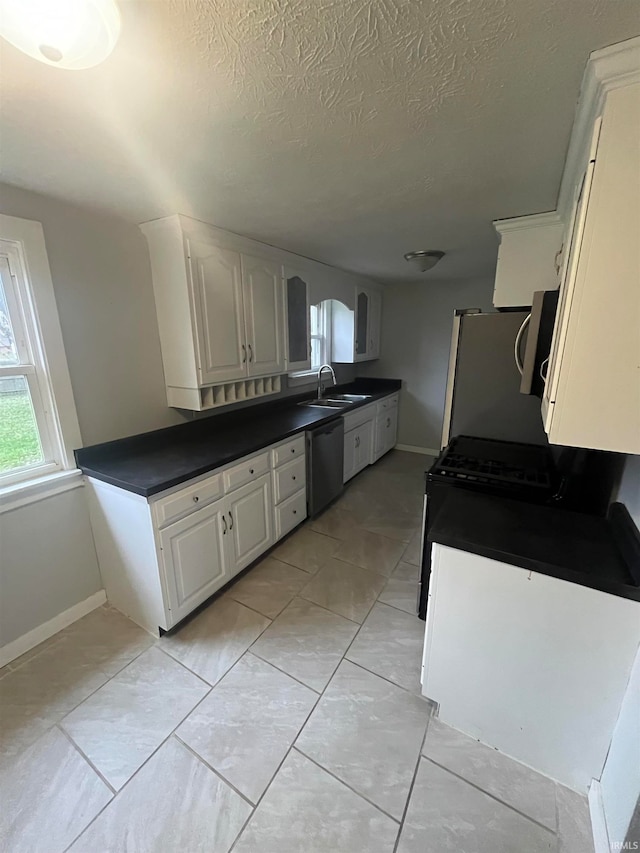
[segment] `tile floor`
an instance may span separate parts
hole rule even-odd
[[[414,614],[425,457],[395,451],[354,479],[338,502],[317,520],[304,524],[223,595],[173,635],[156,640],[109,606],[99,609],[0,671],[0,849],[5,853],[200,853],[442,853],[592,853],[586,799],[440,723],[420,693],[419,677],[424,626]]]

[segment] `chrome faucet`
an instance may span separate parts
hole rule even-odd
[[[330,371],[334,386],[337,384],[334,370],[330,364],[323,364],[318,371],[318,378],[317,399],[321,399],[323,392],[322,377],[322,373],[325,369]]]

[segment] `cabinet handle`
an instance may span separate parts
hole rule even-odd
[[[390,418],[387,418],[387,427],[390,427]]]
[[[249,468],[249,473],[253,475],[254,474],[254,470],[252,467],[250,470]]]
[[[292,454],[295,453],[295,448],[291,448],[291,452]]]
[[[229,515],[230,523],[229,530],[232,530],[233,528],[233,517],[231,512],[230,510]]]
[[[250,363],[253,362],[253,356],[252,345],[250,344],[248,344],[249,356],[249,361]]]
[[[296,476],[294,474],[292,477],[293,482],[294,481],[296,480]]]
[[[222,518],[223,524],[223,535],[226,535],[227,531],[227,527],[226,518],[223,514]]]
[[[297,514],[297,510],[294,509],[293,512],[294,516],[295,515]]]
[[[199,497],[197,496],[193,496],[193,502],[196,503],[199,501]]]
[[[246,347],[243,343],[242,346],[243,355],[242,362],[243,364],[246,363],[247,357]]]

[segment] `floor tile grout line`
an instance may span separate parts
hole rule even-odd
[[[210,688],[200,700],[190,709],[186,715],[182,717],[178,723],[143,762],[136,769],[121,787],[116,791],[114,796],[105,806],[90,822],[65,850],[64,853],[83,835],[105,809],[115,801],[122,794],[132,781],[157,753],[170,739],[186,719],[208,696],[213,688]]]
[[[269,619],[271,623],[279,616],[282,611],[280,611],[277,615],[273,617],[263,613],[245,602],[233,597],[231,593],[233,586],[218,600],[223,600],[227,597],[231,600],[238,604],[240,604],[260,616],[264,618]],[[248,575],[244,577],[250,577],[249,573]],[[285,606],[284,610],[288,605]]]
[[[404,828],[406,818],[413,793],[418,772],[422,758],[422,752],[426,739],[430,721],[431,721],[431,715],[429,715],[421,743],[408,794],[400,823],[400,827],[393,850],[393,853],[397,853],[397,851],[402,833]]]
[[[70,735],[60,722],[54,726],[65,738],[91,768],[112,793],[110,800],[117,794],[117,790],[114,787],[96,766],[76,742],[72,739]]]
[[[187,742],[176,731],[169,737],[173,737],[184,747],[201,763],[226,785],[230,788],[250,806],[252,811],[256,808],[253,801],[228,779],[202,756]]]
[[[393,821],[400,829],[400,820],[392,815],[359,791],[343,779],[338,776],[332,771],[323,765],[317,760],[310,756],[294,743],[291,749],[297,752],[312,763],[321,770],[326,773],[361,799],[373,807],[378,811]]]
[[[383,680],[413,697],[422,701],[426,704],[428,704],[428,700],[421,694],[415,693],[410,689],[393,681],[389,678],[374,671],[369,669],[365,666],[345,656],[343,659],[362,670]]]
[[[271,666],[279,672],[295,681],[302,686],[310,690],[319,696],[322,694],[319,691],[311,687],[303,682],[298,678],[285,671],[285,670],[263,657],[252,649],[254,648],[250,646],[242,657],[249,653],[251,654],[262,662]]]
[[[557,825],[555,830],[551,829],[546,825],[511,805],[500,798],[442,764],[427,755],[422,754],[423,758],[463,782],[514,812],[557,837]]]

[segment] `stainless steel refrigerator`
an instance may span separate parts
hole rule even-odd
[[[456,311],[454,315],[442,438],[442,448],[457,434],[544,445],[549,445],[542,423],[540,399],[520,393],[521,376],[516,366],[515,355],[516,338],[528,311],[518,311],[483,313],[474,308],[467,311]]]

